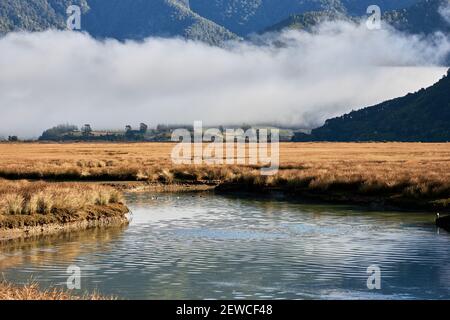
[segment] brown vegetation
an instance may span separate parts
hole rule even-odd
[[[105,205],[123,202],[123,198],[119,191],[110,187],[77,183],[55,183],[20,181],[16,181],[0,180],[0,214],[5,215],[31,215],[40,214],[45,215],[63,211],[70,214],[94,205]]]
[[[121,193],[113,187],[82,183],[58,183],[19,181],[10,181],[2,179],[0,183],[0,239],[7,239],[19,236],[33,235],[39,233],[49,233],[53,231],[48,226],[52,225],[54,230],[63,230],[63,226],[82,228],[111,223],[113,219],[122,220],[128,210],[124,204]]]
[[[17,286],[12,284],[5,281],[1,281],[0,284],[0,300],[110,300],[114,299],[110,297],[103,297],[97,293],[87,294],[80,296],[71,294],[70,292],[59,289],[54,289],[40,290],[38,285],[36,283],[32,283],[25,285],[21,286]]]
[[[52,179],[144,181],[166,185],[183,184],[197,185],[202,184],[221,184],[219,189],[256,190],[280,189],[298,195],[325,195],[332,200],[354,200],[356,196],[365,201],[376,199],[388,200],[402,206],[410,203],[429,208],[446,208],[450,201],[450,144],[394,143],[282,143],[280,152],[281,162],[279,174],[269,177],[261,176],[257,167],[247,166],[176,166],[171,163],[170,154],[174,144],[169,143],[91,144],[0,144],[0,177],[11,178],[35,178]],[[20,205],[20,200],[12,197],[8,199],[11,213]]]

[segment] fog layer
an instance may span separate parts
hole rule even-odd
[[[91,124],[93,128],[121,128],[128,124],[136,125],[143,121],[152,126],[160,123],[181,124],[201,120],[207,124],[273,123],[308,128],[321,125],[325,119],[427,87],[437,81],[447,70],[438,66],[450,50],[449,39],[440,33],[426,38],[401,34],[386,26],[381,30],[368,30],[366,26],[341,22],[323,24],[312,33],[290,31],[265,37],[264,44],[254,45],[246,42],[231,43],[225,48],[212,47],[202,43],[177,39],[150,38],[142,42],[98,41],[85,34],[73,32],[51,31],[39,33],[11,33],[0,39],[0,135],[38,136],[44,129],[62,123]]]

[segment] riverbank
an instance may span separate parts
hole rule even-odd
[[[0,300],[113,300],[113,297],[104,297],[96,293],[88,294],[83,295],[79,296],[71,294],[70,292],[55,288],[53,289],[41,290],[36,283],[31,283],[26,285],[18,286],[5,281],[1,281],[0,284]]]
[[[46,235],[66,231],[84,230],[88,228],[127,224],[128,222],[126,215],[129,211],[124,202],[121,193],[112,187],[97,185],[70,183],[55,183],[0,180],[0,240],[9,240],[17,238],[25,238],[38,235]]]

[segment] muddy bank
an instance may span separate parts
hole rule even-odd
[[[69,212],[62,210],[49,214],[19,215],[0,215],[0,241],[44,235],[48,235],[63,232],[84,230],[89,228],[115,226],[128,224],[129,220],[128,217],[129,209],[123,204],[109,204],[105,205],[90,206],[83,210],[76,212]]]
[[[143,182],[130,181],[126,182],[120,182],[110,181],[108,182],[98,182],[102,184],[102,185],[112,187],[122,192],[162,192],[160,193],[169,192],[194,192],[213,191],[215,187],[220,183],[218,182],[209,182],[201,183],[197,182],[177,183],[165,183]]]

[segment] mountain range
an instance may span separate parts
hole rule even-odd
[[[82,9],[82,29],[95,37],[103,38],[109,37],[121,40],[130,39],[140,40],[150,36],[168,37],[179,36],[189,39],[201,40],[214,45],[219,45],[226,40],[244,38],[251,34],[267,30],[273,30],[292,26],[292,22],[302,20],[301,15],[307,13],[307,26],[315,22],[311,17],[328,15],[332,17],[351,17],[364,15],[368,6],[372,4],[373,0],[1,0],[0,5],[0,34],[18,30],[39,31],[51,28],[65,29],[66,9],[70,4],[79,5]],[[377,4],[382,8],[383,12],[390,11],[385,16],[388,21],[400,28],[416,31],[433,29],[435,23],[440,21],[436,16],[436,3],[443,0],[378,0]],[[422,16],[420,12],[425,12],[427,16]],[[424,17],[427,22],[422,22]]]
[[[89,8],[84,18],[84,27],[91,34],[97,37],[111,37],[121,40],[130,39],[139,40],[151,36],[165,37],[182,36],[189,39],[200,40],[214,45],[218,45],[224,41],[238,38],[237,36],[225,28],[201,16],[190,9],[186,2],[179,0],[107,0],[87,0]]]
[[[383,16],[383,20],[401,31],[405,31],[409,33],[418,34],[428,34],[439,31],[450,34],[450,2],[447,0],[423,0],[407,8],[386,12]]]
[[[389,24],[398,30],[412,34],[429,34],[440,31],[450,35],[450,3],[446,0],[422,0],[404,8],[394,10],[382,11],[382,21]],[[356,21],[364,16],[365,12],[360,14],[356,14],[345,10],[324,10],[320,11],[313,11],[292,15],[285,19],[264,30],[263,32],[278,32],[284,29],[299,29],[309,31],[315,26],[324,21],[344,20],[345,21]],[[390,8],[387,6],[381,6],[381,8]]]
[[[312,130],[311,134],[297,133],[293,141],[400,141],[445,142],[450,141],[450,68],[446,75],[438,82],[430,87],[374,106],[351,112],[340,117],[327,120],[323,126]]]
[[[211,21],[204,18],[190,10],[183,0],[38,0],[3,0],[0,4],[0,33],[18,30],[39,31],[51,28],[60,29],[65,29],[67,16],[66,10],[69,5],[79,5],[82,10],[82,30],[86,31],[95,37],[104,38],[108,37],[120,40],[132,39],[139,40],[152,36],[167,37],[180,36],[190,39],[203,41],[215,45],[227,40],[238,38],[235,34]]]

